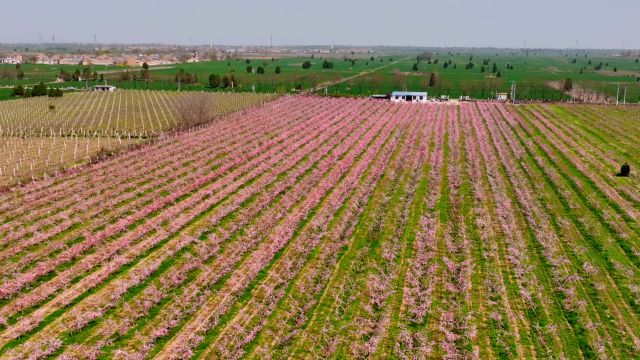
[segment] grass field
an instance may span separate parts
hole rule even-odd
[[[124,90],[113,93],[96,92],[70,93],[61,98],[38,97],[4,102],[0,102],[0,189],[17,183],[54,175],[63,170],[87,163],[95,156],[125,149],[131,145],[147,142],[163,134],[182,127],[183,121],[179,110],[182,103],[193,97],[195,93],[185,92],[128,91]],[[258,105],[275,97],[269,94],[232,93],[206,94],[211,116],[219,117],[241,109]]]
[[[640,103],[640,64],[633,58],[606,56],[591,51],[585,58],[584,51],[544,52],[539,54],[532,50],[527,53],[519,50],[501,50],[480,49],[463,51],[459,50],[442,50],[434,52],[434,60],[430,65],[426,60],[419,63],[417,72],[413,70],[416,54],[390,57],[373,55],[373,61],[368,57],[360,57],[354,64],[341,58],[328,57],[335,66],[330,69],[322,69],[324,58],[319,54],[313,58],[307,57],[251,59],[249,64],[243,59],[170,65],[151,71],[151,82],[141,81],[140,68],[98,67],[98,71],[128,70],[132,76],[137,74],[138,80],[121,81],[119,73],[110,73],[105,75],[108,82],[127,89],[177,90],[178,85],[175,81],[175,74],[181,69],[197,76],[197,84],[180,84],[182,90],[222,90],[208,88],[208,78],[210,74],[234,76],[236,80],[236,91],[276,92],[280,93],[291,92],[297,88],[307,89],[324,82],[345,78],[376,68],[381,69],[328,88],[330,94],[358,96],[385,93],[402,89],[427,91],[434,96],[445,94],[455,97],[465,94],[478,99],[494,98],[497,91],[509,91],[512,82],[516,82],[518,99],[556,100],[571,98],[555,88],[552,83],[571,78],[575,87],[613,99],[618,91],[617,84],[621,84],[620,98],[627,88],[627,102]],[[46,82],[55,80],[55,76],[62,67],[71,72],[82,67],[76,66],[23,65],[27,79],[18,81],[12,80],[0,80],[0,86],[17,83],[35,83],[41,79]],[[247,73],[246,68],[250,64],[254,70],[259,66],[265,67],[265,74]],[[66,82],[64,86],[86,87],[87,82]],[[429,86],[430,73],[436,73],[438,80],[433,86]],[[311,61],[311,69],[302,69],[303,61]],[[493,72],[493,62],[502,76],[498,79]],[[465,65],[471,61],[474,65],[473,69],[465,69]],[[389,67],[390,59],[401,62]],[[275,74],[275,66],[280,66],[282,73]],[[594,67],[601,63],[603,68],[597,72]],[[88,86],[97,85],[98,81],[89,81]],[[14,65],[0,65],[0,70]],[[450,61],[450,65],[444,69],[444,63]],[[480,71],[484,65],[485,73]]]
[[[10,88],[0,88],[0,101],[3,100],[7,100],[12,99],[12,89]]]
[[[616,95],[617,83],[621,83],[622,89],[627,86],[627,102],[640,103],[640,84],[637,80],[640,75],[640,64],[629,58],[567,56],[541,56],[505,53],[501,51],[497,53],[447,54],[437,54],[438,64],[421,61],[416,72],[412,69],[417,60],[412,57],[384,70],[343,83],[339,86],[330,88],[328,92],[339,94],[368,95],[376,93],[387,93],[400,89],[429,91],[433,95],[447,94],[454,97],[465,94],[478,99],[493,98],[496,91],[509,92],[513,80],[516,82],[518,99],[548,99],[557,100],[570,98],[549,86],[549,82],[572,79],[574,86],[605,94],[610,97]],[[434,86],[429,86],[430,74],[436,72],[439,79]],[[494,78],[491,65],[495,62],[502,78]],[[464,69],[465,65],[469,62],[471,55],[474,63],[473,69]],[[607,65],[600,71],[596,71],[592,68],[601,62]],[[444,68],[444,62],[450,60],[451,64]],[[506,64],[512,65],[514,69],[508,69]],[[481,66],[485,66],[485,73],[481,72]],[[482,65],[484,60],[489,60],[487,65]],[[580,73],[582,66],[586,69]],[[577,63],[571,63],[574,58]]]
[[[510,105],[491,103],[431,104],[395,104],[370,100],[290,96],[227,117],[212,125],[172,137],[71,173],[0,194],[0,357],[5,358],[249,358],[428,358],[523,359],[547,357],[568,358],[636,358],[640,356],[640,184],[637,172],[640,157],[637,107],[566,105]],[[614,176],[624,161],[632,166],[631,178]]]

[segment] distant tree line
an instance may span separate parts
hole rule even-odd
[[[16,85],[12,90],[12,96],[17,97],[36,97],[40,96],[59,97],[63,96],[62,90],[55,88],[50,89],[41,81],[40,83],[34,86],[30,89],[26,88],[21,85]]]
[[[424,52],[418,55],[417,55],[416,59],[417,63],[420,63],[422,61],[431,61],[434,56],[435,55],[431,52]]]
[[[208,79],[209,87],[214,88],[232,88],[238,85],[233,75],[226,75],[222,76],[215,74],[211,74]]]
[[[58,75],[58,79],[64,81],[68,81],[93,80],[97,80],[99,74],[95,71],[92,72],[91,67],[85,66],[82,70],[76,69],[72,74],[64,69],[61,69]]]
[[[198,80],[197,74],[193,73],[193,74],[190,73],[185,71],[184,69],[180,68],[176,74],[175,77],[175,81],[176,83],[189,84],[195,84],[199,81]]]

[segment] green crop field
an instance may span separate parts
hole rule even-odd
[[[459,52],[442,50],[433,53],[433,61],[422,60],[415,71],[416,54],[389,56],[358,57],[354,63],[341,58],[316,56],[252,59],[248,63],[243,59],[169,65],[152,68],[150,81],[143,81],[139,68],[109,67],[94,67],[99,73],[105,71],[104,76],[109,83],[125,89],[190,90],[220,91],[229,89],[211,89],[208,85],[209,74],[233,76],[235,80],[234,91],[277,92],[291,92],[297,89],[308,89],[322,83],[353,77],[349,80],[329,87],[326,92],[330,94],[356,96],[389,93],[394,90],[428,91],[432,96],[447,95],[454,97],[465,95],[480,99],[493,98],[496,92],[508,92],[515,81],[517,90],[516,95],[518,99],[553,100],[568,100],[572,95],[560,91],[560,82],[568,78],[572,80],[574,91],[594,93],[601,100],[612,100],[616,95],[620,83],[620,100],[626,91],[626,101],[634,103],[640,102],[640,64],[633,58],[598,55],[595,51],[586,54],[582,51],[570,52],[542,53],[499,50],[494,51],[484,50]],[[33,84],[41,81],[52,82],[61,69],[72,72],[82,66],[38,65],[24,64],[25,80],[0,79],[0,85]],[[180,69],[198,77],[194,83],[176,83],[175,76]],[[97,79],[89,82],[70,81],[58,86],[73,86],[79,88],[96,85],[101,82]],[[325,58],[333,63],[333,68],[327,69],[321,68]],[[130,78],[124,81],[117,71],[129,71]],[[310,69],[303,69],[301,64],[306,61],[312,62]],[[432,73],[436,74],[436,80],[431,86],[429,82]],[[0,72],[14,66],[5,64],[0,66]],[[264,67],[264,74],[254,73],[259,66]],[[252,66],[254,72],[247,74],[247,66]],[[465,68],[470,61],[474,64],[472,69]],[[277,66],[282,70],[280,74],[274,73]],[[601,63],[601,70],[593,69]],[[497,73],[493,72],[495,62]]]
[[[0,88],[0,101],[3,100],[8,100],[13,98],[12,95],[12,89],[10,88]]]
[[[454,98],[464,94],[479,99],[493,97],[495,91],[509,91],[512,81],[516,82],[518,99],[552,99],[556,100],[569,98],[550,86],[550,82],[572,79],[574,85],[615,97],[618,83],[627,88],[627,101],[636,103],[640,101],[640,64],[633,58],[567,56],[543,56],[485,52],[456,55],[439,54],[433,56],[439,60],[437,64],[421,61],[418,65],[418,70],[414,71],[415,57],[406,58],[398,64],[376,72],[330,88],[328,92],[339,94],[368,95],[378,93],[388,93],[394,90],[428,91],[434,95],[448,94]],[[437,80],[434,86],[429,86],[430,73],[437,73]],[[493,62],[500,72],[501,78],[495,77],[492,71]],[[592,68],[601,62],[608,65],[598,72]],[[465,65],[470,62],[470,56],[474,64],[473,69],[465,69]],[[445,68],[443,62],[452,62]],[[488,60],[487,65],[482,64],[484,60]],[[485,66],[485,73],[480,71]],[[571,63],[574,58],[577,63]]]

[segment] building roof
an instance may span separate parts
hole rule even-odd
[[[427,92],[412,92],[398,91],[394,91],[393,93],[392,91],[392,96],[427,96]]]

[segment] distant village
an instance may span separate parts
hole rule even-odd
[[[168,65],[183,63],[194,63],[203,61],[220,60],[249,57],[253,58],[270,57],[303,56],[312,54],[329,56],[364,55],[374,52],[372,48],[366,47],[346,46],[338,47],[333,45],[321,46],[226,46],[203,45],[193,47],[144,45],[138,46],[106,45],[97,47],[84,44],[45,44],[34,49],[23,43],[24,51],[20,51],[19,45],[14,43],[13,48],[9,48],[10,44],[0,45],[0,63],[11,64],[21,64],[28,63],[49,65],[122,66],[132,67],[141,66],[145,63],[150,66]],[[392,53],[397,49],[389,48],[376,48],[375,53]]]
[[[117,56],[105,55],[94,55],[58,54],[48,55],[44,53],[39,53],[31,55],[25,55],[17,53],[13,53],[0,57],[0,63],[9,64],[16,64],[31,63],[49,65],[81,65],[90,66],[94,65],[111,66],[125,66],[129,67],[142,66],[145,62],[150,66],[167,65],[186,62],[190,63],[202,61],[196,53],[186,59],[181,59],[172,54],[165,54],[161,55],[157,54],[147,55],[121,55]],[[205,59],[210,61],[210,58]]]

